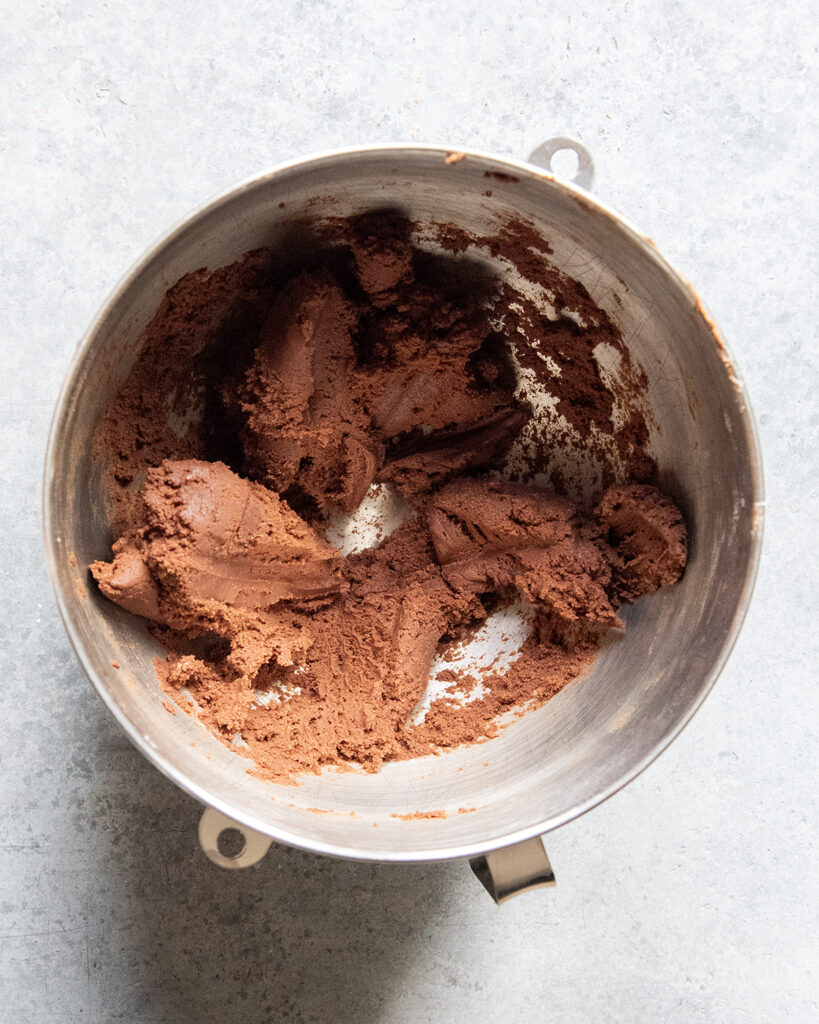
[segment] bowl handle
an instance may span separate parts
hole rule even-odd
[[[568,137],[554,137],[545,141],[535,148],[528,158],[528,162],[535,164],[552,174],[557,173],[552,170],[552,159],[557,152],[564,150],[570,150],[577,154],[578,166],[573,176],[568,180],[586,190],[591,190],[594,176],[594,164],[590,153],[580,142]]]
[[[469,859],[470,867],[496,904],[500,904],[519,894],[533,889],[556,885],[555,877],[541,837],[534,838]]]
[[[472,858],[469,862],[471,868],[495,902],[499,904],[523,892],[542,887],[555,885],[555,878],[541,838],[531,839]],[[221,867],[232,870],[246,868],[258,863],[266,854],[272,843],[270,838],[249,828],[212,808],[206,807],[200,819],[198,833],[201,848],[211,862]],[[234,853],[223,853],[219,848],[219,839],[223,832],[237,832],[243,841]]]
[[[199,822],[198,835],[201,848],[210,861],[221,867],[229,869],[237,869],[249,867],[255,864],[265,856],[272,842],[270,838],[237,822],[213,808],[207,807],[204,811]],[[234,854],[222,853],[219,849],[219,839],[223,832],[236,831],[244,841]]]

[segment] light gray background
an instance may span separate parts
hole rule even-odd
[[[0,1020],[23,1024],[242,1022],[594,1021],[732,1022],[817,1020],[817,663],[814,528],[817,513],[816,182],[816,22],[811,3],[619,2],[312,2],[4,2],[0,3],[0,378],[3,486],[0,498],[0,569],[4,610],[0,661]],[[151,768],[117,731],[80,671],[59,623],[44,569],[40,538],[39,479],[50,411],[74,346],[109,289],[149,242],[196,203],[274,162],[331,147],[378,140],[440,141],[524,157],[543,137],[572,133],[594,151],[598,192],[644,229],[697,285],[733,347],[755,403],[766,457],[768,513],[765,555],[755,603],[729,667],[691,726],[657,764],[607,804],[547,839],[559,886],[496,909],[462,862],[415,867],[365,866],[274,848],[259,867],[229,876],[209,864],[195,846],[198,807]]]

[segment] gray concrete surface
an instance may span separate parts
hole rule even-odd
[[[19,3],[0,2],[0,390],[3,486],[0,498],[0,593],[4,608],[0,666],[0,1020],[23,1024],[242,1022],[653,1021],[676,1022],[816,1021],[817,1010],[817,767],[816,484],[819,413],[816,332],[816,19],[807,0],[729,5],[683,1],[434,3],[242,2],[183,5],[150,1]],[[75,343],[117,277],[158,233],[208,195],[273,162],[329,147],[374,140],[444,141],[523,156],[541,139],[563,131],[579,137],[597,157],[597,191],[641,226],[699,287],[736,352],[757,410],[767,464],[768,516],[766,551],[755,603],[729,667],[692,725],[659,762],[609,803],[548,838],[559,886],[496,909],[461,862],[417,867],[362,866],[277,848],[255,869],[229,876],[205,861],[194,842],[199,808],[144,762],[117,731],[85,680],[63,635],[45,573],[40,541],[39,478],[50,411]]]

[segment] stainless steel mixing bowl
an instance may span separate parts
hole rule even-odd
[[[694,292],[646,237],[586,191],[535,166],[469,150],[456,160],[440,146],[398,145],[347,149],[285,164],[243,183],[203,206],[156,243],[114,291],[79,346],[56,409],[46,462],[44,505],[46,549],[60,610],[76,653],[103,701],[136,746],[167,776],[208,807],[200,832],[205,852],[228,867],[258,860],[272,839],[324,854],[389,862],[472,856],[474,869],[497,899],[550,875],[537,837],[597,805],[636,776],[673,740],[700,705],[729,655],[750,599],[760,546],[762,507],[761,465],[750,409],[736,367]],[[160,651],[141,621],[98,596],[85,568],[92,559],[108,557],[111,542],[99,467],[90,455],[93,426],[133,364],[140,334],[169,286],[190,270],[221,267],[260,245],[276,247],[285,263],[300,248],[300,224],[328,215],[351,215],[376,206],[400,206],[415,222],[450,221],[477,235],[491,235],[508,216],[525,216],[550,241],[555,265],[582,283],[619,326],[633,356],[647,373],[652,445],[663,484],[680,504],[691,527],[690,563],[681,582],[627,608],[624,638],[605,646],[591,673],[486,743],[430,758],[386,765],[377,775],[325,773],[294,786],[274,785],[248,775],[248,762],[216,741],[190,716],[167,714],[151,662]],[[249,840],[243,853],[232,860],[216,851],[216,835],[235,822]],[[471,254],[506,276],[510,267],[480,249]],[[531,159],[548,159],[556,148],[574,143],[562,140],[540,147]],[[590,162],[580,149],[583,182],[590,182]],[[399,817],[444,810],[444,817]]]

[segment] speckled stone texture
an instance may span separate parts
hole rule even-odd
[[[155,1],[3,3],[0,43],[0,318],[3,486],[0,508],[3,619],[0,700],[0,1019],[18,1024],[145,1024],[293,1022],[544,1021],[690,1022],[809,1021],[817,1019],[817,647],[814,530],[818,434],[816,315],[816,33],[813,6],[804,0],[727,6],[706,2],[468,3],[204,2],[194,8]],[[62,632],[46,576],[40,538],[40,474],[49,416],[73,348],[107,292],[148,243],[201,200],[272,162],[362,141],[444,141],[523,157],[545,137],[566,132],[582,139],[598,161],[597,191],[645,230],[698,286],[738,357],[757,411],[767,464],[768,519],[765,555],[754,606],[731,662],[695,721],[660,760],[616,798],[547,839],[559,885],[496,909],[463,863],[393,868],[332,861],[277,847],[256,868],[228,875],[206,861],[195,844],[199,808],[149,766],[118,732],[86,681]]]

